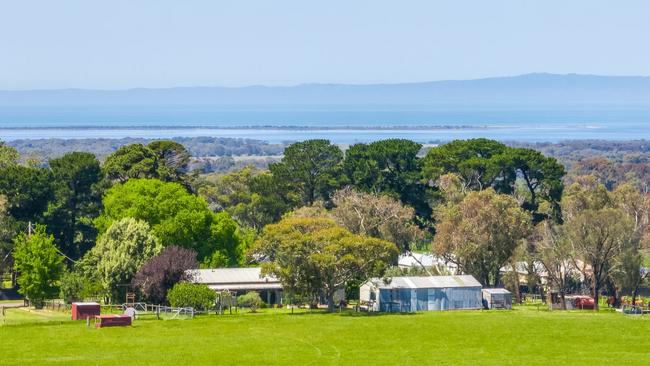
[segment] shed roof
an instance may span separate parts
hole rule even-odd
[[[472,275],[456,275],[452,276],[411,276],[393,277],[387,284],[383,279],[377,278],[370,279],[374,284],[380,288],[385,289],[412,288],[450,288],[473,287],[481,287],[481,285]]]
[[[210,288],[216,290],[250,290],[273,289],[282,289],[282,285],[278,279],[272,276],[261,276],[261,268],[257,267],[251,268],[229,268],[207,269],[195,269],[186,271],[191,278],[193,282],[197,283],[206,284]]]

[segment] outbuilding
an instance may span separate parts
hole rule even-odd
[[[472,309],[482,309],[482,302],[481,285],[472,275],[457,275],[453,276],[428,276],[416,277],[412,276],[394,277],[388,280],[377,278],[370,279],[360,287],[360,300],[368,310],[387,312],[403,312]]]
[[[73,302],[71,308],[72,320],[85,320],[89,318],[94,318],[100,314],[101,310],[100,304],[96,302]]]
[[[192,282],[196,283],[205,284],[211,289],[218,292],[229,291],[235,296],[243,294],[250,291],[255,291],[259,293],[262,300],[268,304],[277,304],[281,303],[282,297],[282,285],[278,279],[272,276],[262,276],[260,267],[253,267],[249,268],[228,268],[206,269],[194,269],[187,272]]]
[[[482,290],[483,298],[483,304],[485,309],[512,309],[512,293],[504,288],[488,288]]]

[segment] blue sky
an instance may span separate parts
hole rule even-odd
[[[311,1],[123,0],[98,1],[78,0],[0,0],[0,89],[81,88],[115,89],[137,87],[276,85],[290,85],[308,82],[348,83],[380,83],[473,78],[539,72],[621,75],[650,75],[650,1],[546,0],[406,1]]]

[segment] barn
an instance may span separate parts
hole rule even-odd
[[[403,312],[468,309],[482,309],[482,286],[472,275],[456,275],[452,276],[393,277],[388,280],[373,278],[361,285],[360,290],[360,300],[368,310],[387,312]]]

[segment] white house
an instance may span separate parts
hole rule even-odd
[[[249,291],[255,291],[259,293],[262,300],[269,304],[277,304],[282,302],[282,285],[279,280],[272,276],[262,276],[260,267],[253,267],[251,268],[228,268],[206,269],[194,269],[186,271],[194,283],[206,284],[209,288],[219,292],[224,291],[228,291],[234,294],[235,296],[243,294]]]
[[[408,252],[400,255],[398,259],[398,267],[402,269],[421,268],[428,270],[430,270],[435,267],[436,273],[453,275],[454,274],[458,274],[458,267],[454,263],[447,261],[443,258],[434,255],[430,253],[422,253]]]

